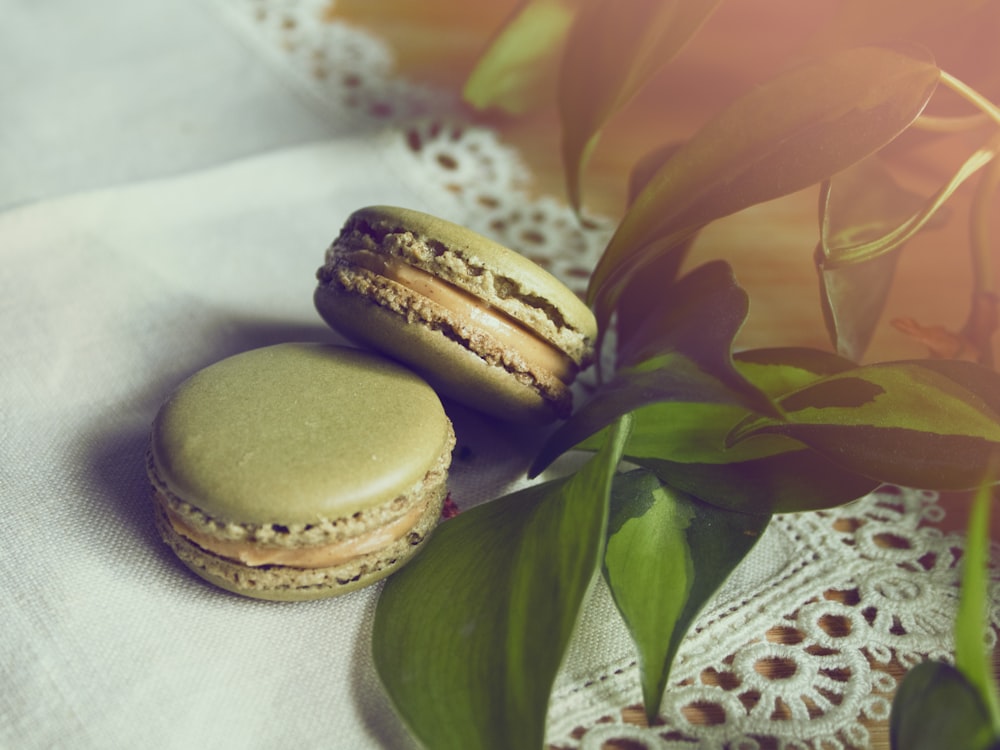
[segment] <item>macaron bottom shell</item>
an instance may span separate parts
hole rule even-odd
[[[299,568],[279,565],[249,566],[206,550],[177,532],[159,503],[154,502],[154,519],[162,539],[185,566],[203,579],[224,590],[247,597],[276,601],[305,601],[337,596],[368,586],[389,575],[406,563],[419,552],[439,521],[446,490],[443,482],[429,493],[426,509],[417,522],[407,533],[392,543],[374,552],[362,555],[336,566],[320,568]]]
[[[318,286],[313,299],[318,312],[328,325],[359,344],[371,347],[404,363],[416,371],[439,392],[484,413],[512,422],[544,424],[569,414],[572,396],[568,387],[554,378],[541,382],[529,372],[506,368],[497,356],[494,362],[488,361],[441,328],[434,327],[432,322],[410,313],[394,309],[334,284]]]
[[[434,389],[410,370],[382,356],[354,348],[313,343],[287,343],[242,352],[208,366],[181,383],[165,401],[154,420],[146,460],[155,520],[162,538],[187,567],[206,580],[228,591],[261,599],[298,600],[329,597],[368,585],[398,568],[415,554],[440,519],[455,440],[453,428]]]

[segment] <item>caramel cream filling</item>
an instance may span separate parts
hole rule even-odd
[[[247,566],[279,565],[307,569],[331,567],[343,564],[361,556],[384,548],[401,538],[414,527],[427,507],[424,505],[416,506],[403,516],[375,530],[351,539],[334,543],[290,548],[264,546],[251,541],[221,540],[191,527],[165,500],[161,493],[157,493],[157,500],[163,508],[171,525],[176,532],[198,546],[219,556],[238,561]]]
[[[473,327],[484,331],[505,348],[519,353],[529,365],[548,372],[568,384],[575,378],[577,369],[572,360],[556,347],[504,313],[465,291],[424,271],[393,257],[384,257],[368,251],[360,250],[348,253],[351,262],[399,284],[443,307]]]

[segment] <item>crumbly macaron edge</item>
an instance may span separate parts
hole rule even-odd
[[[444,449],[421,479],[410,490],[382,504],[336,518],[318,517],[311,523],[274,524],[245,522],[240,520],[215,518],[175,493],[160,473],[151,446],[146,450],[146,467],[154,498],[159,497],[187,525],[196,531],[221,541],[246,542],[268,548],[291,549],[342,543],[384,526],[404,516],[421,501],[428,488],[445,484],[456,439],[450,420],[447,424],[447,437]]]
[[[397,258],[479,298],[523,324],[563,351],[581,368],[592,362],[597,329],[593,313],[568,287],[547,271],[515,251],[459,225],[414,210],[384,206],[373,206],[353,212],[327,251],[321,277],[334,266],[338,255],[352,250],[365,249]]]
[[[528,421],[549,421],[553,418],[566,418],[571,413],[573,398],[571,387],[552,374],[533,368],[515,351],[505,348],[480,331],[463,331],[448,310],[399,284],[369,271],[349,266],[339,266],[326,283],[316,290],[316,307],[331,326],[361,343],[375,346],[405,361],[443,391],[456,396],[455,386],[440,385],[443,379],[438,362],[426,363],[413,355],[414,346],[393,347],[375,323],[381,314],[410,332],[409,339],[427,336],[426,343],[436,340],[435,349],[454,347],[455,356],[464,352],[478,362],[484,373],[497,373],[504,390],[516,390],[520,395],[513,401],[531,417]],[[492,387],[476,398],[457,398],[487,412],[494,413],[488,400],[496,391]],[[366,325],[358,327],[343,312],[353,308],[356,316],[366,312]],[[511,415],[500,409],[498,415],[507,418]]]
[[[207,551],[174,530],[161,505],[154,504],[154,519],[162,539],[180,561],[194,573],[216,586],[231,592],[259,599],[294,601],[324,598],[340,595],[369,585],[394,572],[416,554],[437,526],[447,491],[443,481],[440,486],[429,488],[434,491],[427,499],[427,510],[408,533],[382,549],[359,556],[336,566],[309,569],[278,565],[252,567]]]

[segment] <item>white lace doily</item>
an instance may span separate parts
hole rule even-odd
[[[893,675],[925,659],[951,660],[952,630],[958,597],[960,537],[943,535],[933,524],[944,516],[935,493],[887,487],[848,506],[829,511],[776,516],[761,541],[700,616],[679,650],[657,725],[647,728],[640,704],[638,668],[606,591],[599,587],[588,607],[552,704],[549,735],[552,747],[597,750],[613,739],[629,741],[634,750],[696,747],[754,749],[765,747],[838,749],[870,746],[866,721],[886,721],[897,682]],[[995,644],[1000,612],[995,584],[988,646]],[[607,654],[620,648],[619,659],[607,658],[603,670],[594,671],[595,653]]]
[[[565,204],[550,197],[528,198],[529,173],[514,150],[500,143],[493,131],[464,122],[453,96],[391,78],[391,54],[377,39],[357,29],[322,20],[331,0],[215,0],[217,6],[260,52],[286,73],[286,78],[326,116],[346,129],[382,130],[387,157],[407,162],[426,177],[426,192],[434,195],[436,202],[449,205],[448,216],[515,249],[539,263],[580,292],[585,288],[588,277],[613,228],[612,222],[596,220],[584,230]]]
[[[548,739],[552,748],[663,750],[670,748],[852,748],[869,746],[867,723],[887,720],[897,674],[923,659],[950,659],[962,540],[934,528],[944,513],[934,494],[889,488],[838,510],[776,517],[756,548],[705,610],[682,645],[656,725],[645,726],[634,651],[606,590],[599,584],[586,609],[552,699]],[[426,191],[455,218],[535,259],[580,291],[613,227],[603,220],[583,230],[564,204],[552,198],[528,198],[528,172],[515,153],[487,129],[464,123],[452,96],[392,78],[390,53],[378,40],[358,30],[322,20],[329,0],[214,0],[220,12],[320,110],[345,129],[382,130],[387,157],[407,161],[426,178]],[[1000,628],[996,584],[990,622]]]

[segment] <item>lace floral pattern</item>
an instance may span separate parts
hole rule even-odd
[[[943,535],[932,524],[943,516],[935,493],[887,487],[851,505],[831,511],[777,516],[751,555],[703,613],[681,647],[657,722],[648,728],[639,703],[637,664],[628,656],[593,673],[589,683],[561,685],[554,696],[550,734],[550,747],[595,750],[614,740],[630,748],[821,748],[829,750],[869,746],[868,722],[886,721],[899,673],[925,659],[950,660],[953,645],[951,630],[957,605],[961,543],[957,537]],[[627,707],[616,714],[593,715],[594,708],[613,694]],[[610,602],[601,591],[583,628],[595,617],[612,617]],[[1000,608],[993,605],[989,646],[995,644]]]
[[[331,0],[215,0],[219,7],[267,57],[286,71],[288,79],[326,115],[349,130],[381,130],[386,156],[417,170],[438,202],[449,206],[448,216],[529,256],[580,293],[610,234],[612,223],[598,219],[583,229],[570,209],[552,197],[528,198],[526,187],[530,175],[514,150],[500,143],[491,130],[464,122],[451,95],[401,81],[390,76],[391,55],[379,41],[357,29],[322,20]]]
[[[704,611],[681,647],[657,721],[648,727],[640,703],[638,669],[630,641],[604,587],[595,588],[552,698],[548,735],[550,748],[665,750],[669,748],[811,748],[831,750],[869,746],[868,723],[886,721],[899,674],[925,658],[950,660],[962,542],[935,529],[944,512],[933,493],[886,488],[849,506],[830,511],[776,517],[756,548]],[[525,187],[529,175],[517,156],[488,130],[463,122],[451,97],[392,78],[389,53],[377,40],[359,31],[321,20],[329,0],[216,0],[217,7],[319,107],[348,129],[380,129],[387,157],[407,161],[451,217],[526,254],[581,291],[613,226],[605,221],[581,228],[568,208],[552,198],[529,198]],[[989,639],[995,642],[1000,613],[994,595]]]

